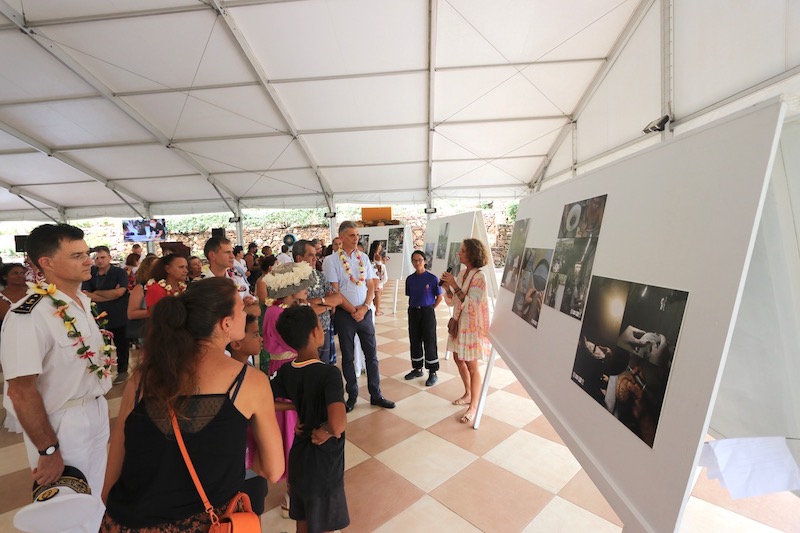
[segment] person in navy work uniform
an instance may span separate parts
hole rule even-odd
[[[439,368],[437,348],[435,308],[441,303],[442,297],[438,278],[433,274],[425,269],[425,257],[424,252],[417,250],[412,253],[412,262],[415,272],[407,277],[405,290],[409,300],[408,316],[412,371],[405,375],[406,381],[423,376],[423,362],[429,373],[425,386],[432,386],[438,381],[437,372]]]

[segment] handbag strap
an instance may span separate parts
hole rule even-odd
[[[183,458],[197,491],[200,496],[204,506],[205,512],[209,514],[212,524],[219,524],[219,519],[207,497],[189,455],[184,442],[175,413],[171,406],[168,406],[169,414],[175,437]]]
[[[477,268],[473,268],[470,272],[468,276],[466,276],[464,281],[460,286],[461,291],[465,294],[465,301],[466,299],[466,295],[468,291],[473,277],[480,270]],[[458,317],[454,313],[454,318],[458,321],[463,311],[463,301],[462,303],[462,307],[459,308]],[[465,292],[464,288],[466,286],[467,290]]]

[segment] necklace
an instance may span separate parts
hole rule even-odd
[[[350,264],[345,255],[343,250],[340,250],[339,253],[340,259],[344,266],[345,271],[349,277],[350,281],[355,284],[359,286],[364,284],[365,278],[365,269],[363,260],[360,253],[358,254],[359,262],[359,268],[360,276],[357,281],[352,274]]]
[[[154,284],[158,285],[166,291],[167,295],[174,295],[182,293],[186,288],[186,283],[182,281],[178,281],[178,289],[179,290],[175,291],[170,284],[167,284],[165,279],[162,279],[157,282],[152,278],[147,281],[147,288]]]
[[[29,287],[37,294],[49,297],[56,309],[54,315],[60,317],[63,321],[67,332],[67,336],[75,341],[73,346],[77,347],[76,352],[79,358],[85,360],[88,373],[96,375],[100,379],[112,376],[112,368],[117,366],[116,348],[113,342],[113,334],[104,328],[108,323],[107,315],[105,311],[98,313],[95,303],[91,303],[90,310],[100,329],[103,341],[101,361],[94,360],[97,354],[89,349],[84,338],[76,326],[76,318],[68,315],[66,311],[69,307],[69,303],[55,297],[57,290],[55,284],[50,284],[45,287],[29,282]]]

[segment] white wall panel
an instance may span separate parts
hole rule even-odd
[[[679,118],[688,115],[784,71],[787,67],[787,48],[797,50],[797,35],[787,42],[787,5],[797,2],[782,0],[702,0],[674,0],[675,75],[674,90],[675,116]],[[797,26],[791,33],[797,34]]]
[[[642,135],[642,129],[661,114],[660,37],[660,19],[659,4],[655,3],[649,10],[606,77],[578,119],[577,151],[578,162],[613,148]]]

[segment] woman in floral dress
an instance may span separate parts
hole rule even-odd
[[[449,306],[454,306],[453,317],[458,324],[458,330],[455,336],[448,336],[447,351],[453,353],[465,390],[464,395],[453,402],[456,405],[468,405],[467,410],[460,419],[461,423],[472,423],[477,409],[481,386],[481,378],[479,370],[479,362],[485,360],[491,353],[491,345],[488,338],[489,318],[486,279],[480,268],[487,264],[488,253],[484,244],[477,239],[470,238],[464,240],[459,251],[459,261],[466,266],[456,277],[446,271],[441,277],[445,291],[445,300]]]

